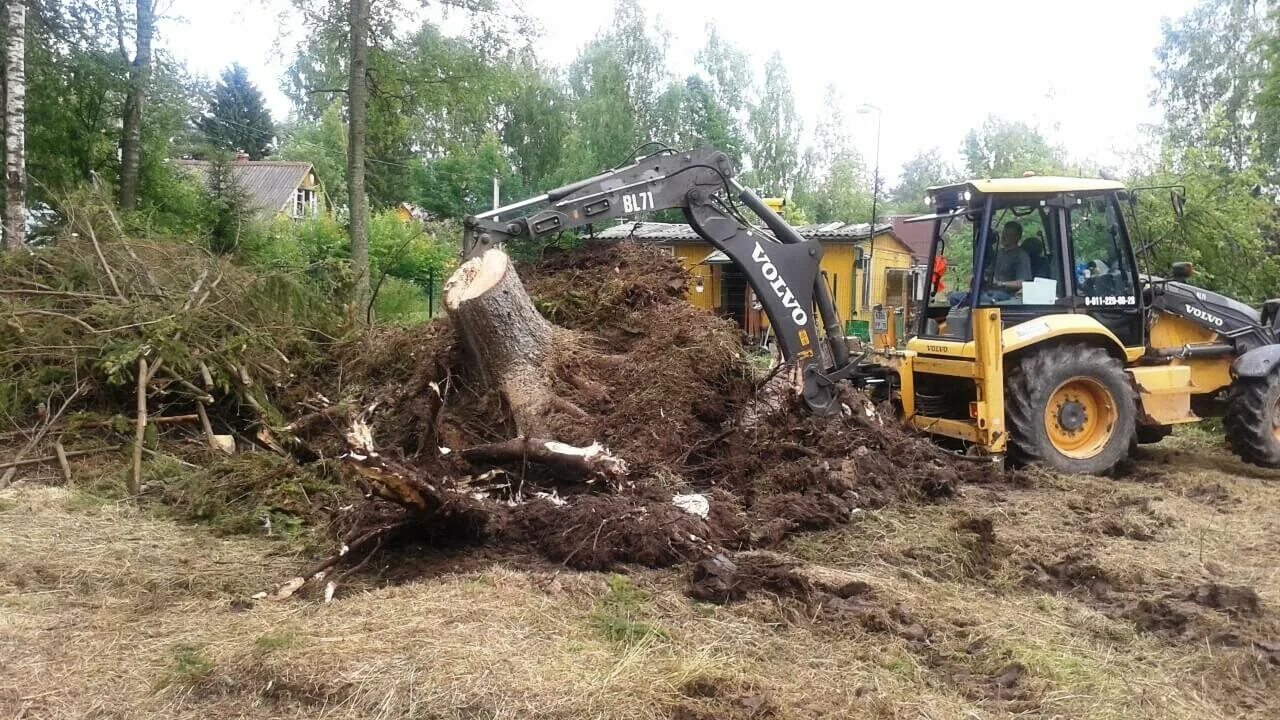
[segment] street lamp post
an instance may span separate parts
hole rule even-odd
[[[882,113],[880,108],[869,103],[865,103],[856,110],[860,114],[867,114],[875,112],[877,127],[871,215],[869,227],[868,246],[865,264],[863,290],[863,306],[866,307],[870,302],[872,279],[872,258],[874,246],[875,225],[877,218],[877,207],[879,184],[880,141],[881,137]]]

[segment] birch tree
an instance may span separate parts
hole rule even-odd
[[[370,0],[350,0],[350,21],[349,72],[347,93],[349,134],[348,145],[347,180],[349,196],[349,226],[352,265],[355,275],[354,302],[357,322],[363,322],[368,316],[369,278],[368,243],[368,208],[365,187],[365,149],[367,116],[370,9]]]
[[[26,91],[25,68],[25,48],[26,0],[7,0],[7,33],[5,55],[4,95],[5,99],[5,179],[4,246],[8,251],[15,251],[24,246],[26,221],[25,194],[25,101]]]
[[[127,19],[120,0],[115,0],[116,28],[119,54],[129,66],[128,87],[123,116],[120,149],[120,171],[119,204],[122,210],[137,209],[140,193],[142,154],[142,137],[143,115],[152,72],[152,48],[155,26],[157,0],[136,0],[134,18],[134,51],[131,57],[126,44],[126,29]]]

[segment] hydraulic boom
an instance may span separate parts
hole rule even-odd
[[[595,223],[601,223],[637,214],[670,209],[682,209],[686,221],[702,239],[728,256],[744,274],[765,311],[786,360],[795,363],[803,381],[802,397],[810,410],[824,415],[837,409],[835,382],[858,378],[859,357],[852,359],[829,288],[818,268],[823,250],[818,242],[804,239],[754,194],[734,180],[730,159],[722,152],[704,148],[680,152],[662,146],[657,152],[596,176],[570,184],[526,200],[465,219],[463,258],[478,256],[513,239],[539,239]],[[763,220],[767,230],[751,225],[734,204],[733,197]],[[821,321],[831,366],[824,368],[814,309]],[[521,211],[527,214],[502,220]]]

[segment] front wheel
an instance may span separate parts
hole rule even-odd
[[[1006,382],[1005,399],[1010,459],[1019,464],[1038,463],[1066,473],[1104,474],[1127,457],[1135,436],[1136,400],[1122,363],[1100,348],[1076,343],[1036,348],[1011,363]]]
[[[1227,410],[1223,420],[1228,442],[1234,453],[1247,462],[1260,466],[1272,468],[1280,467],[1280,371],[1274,370],[1262,378],[1237,378],[1230,389]]]

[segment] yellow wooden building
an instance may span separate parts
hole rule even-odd
[[[870,321],[873,306],[886,303],[886,275],[890,268],[908,269],[913,265],[910,248],[893,232],[891,225],[877,225],[873,240],[867,223],[854,224],[834,223],[800,226],[795,229],[805,238],[818,240],[824,249],[820,268],[826,275],[841,318],[850,327]],[[744,276],[723,253],[716,251],[684,224],[656,223],[626,223],[596,234],[597,239],[631,239],[639,242],[656,243],[669,248],[695,279],[689,291],[689,300],[694,305],[734,319],[747,331],[755,333],[763,321]],[[870,285],[865,281],[868,258],[870,263]]]

